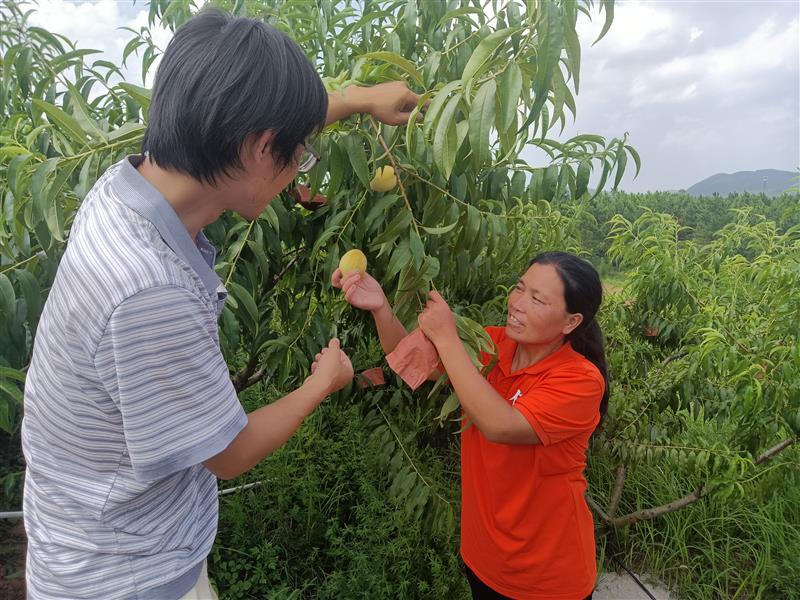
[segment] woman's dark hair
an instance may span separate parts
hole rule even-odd
[[[176,33],[168,45],[157,71],[143,144],[143,149],[158,166],[176,170],[213,185],[218,176],[243,167],[239,152],[248,135],[272,130],[271,152],[279,168],[284,168],[292,162],[298,147],[313,133],[324,127],[328,105],[328,96],[319,75],[301,49],[288,36],[266,23],[246,18],[235,18],[216,9],[204,9],[185,23]]]
[[[583,317],[581,322],[566,338],[575,350],[584,356],[596,366],[605,380],[605,389],[600,406],[601,422],[607,412],[609,394],[609,379],[604,347],[603,334],[595,316],[602,302],[602,285],[598,272],[589,262],[573,254],[562,252],[546,252],[536,256],[530,264],[552,265],[562,280],[567,311],[571,313],[580,313]]]

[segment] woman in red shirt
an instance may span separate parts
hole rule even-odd
[[[549,252],[536,256],[509,295],[506,327],[486,327],[497,348],[498,362],[486,378],[475,368],[457,334],[454,315],[440,295],[434,291],[418,320],[420,329],[434,345],[471,426],[462,433],[461,454],[462,482],[461,552],[474,598],[512,598],[522,600],[582,600],[591,597],[597,575],[592,517],[584,498],[586,483],[583,473],[589,440],[608,404],[607,373],[601,330],[595,318],[603,297],[599,273],[586,261],[569,253]],[[384,350],[389,354],[406,334],[378,283],[369,275],[352,274],[343,280],[338,270],[333,277],[333,286],[342,288],[349,304],[372,312]],[[491,356],[483,355],[485,365]]]

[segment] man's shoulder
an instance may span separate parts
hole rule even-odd
[[[97,284],[99,293],[111,295],[119,301],[144,289],[162,286],[175,286],[193,290],[198,287],[197,277],[190,268],[179,259],[162,238],[154,225],[122,202],[113,183],[94,190],[87,198],[88,203],[81,215],[80,227],[70,236],[63,266],[70,272]]]

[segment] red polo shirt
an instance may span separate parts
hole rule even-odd
[[[592,592],[596,576],[594,529],[592,517],[584,498],[586,483],[584,472],[588,441],[599,420],[599,407],[605,384],[599,370],[568,343],[537,363],[513,373],[511,366],[517,343],[507,337],[504,327],[487,327],[487,331],[498,348],[498,362],[487,378],[497,392],[524,415],[542,442],[536,445],[511,445],[489,442],[473,424],[462,435],[461,463],[462,478],[461,551],[464,561],[482,581],[500,593],[521,600],[582,600]],[[488,364],[489,356],[482,358]]]

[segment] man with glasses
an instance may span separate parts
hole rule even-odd
[[[298,174],[311,168],[319,156],[305,141],[329,123],[359,111],[392,125],[404,123],[419,99],[400,82],[330,94],[299,47],[284,34],[264,23],[207,9],[179,28],[166,50],[157,72],[142,155],[129,157],[108,169],[85,198],[71,229],[69,242],[40,320],[26,387],[22,442],[27,465],[24,501],[25,523],[29,542],[26,574],[29,599],[213,598],[204,562],[215,538],[218,516],[216,477],[227,479],[241,475],[283,444],[322,400],[352,379],[352,365],[335,338],[317,355],[313,372],[296,391],[246,415],[238,400],[218,345],[217,320],[228,294],[213,268],[215,252],[202,230],[229,209],[253,220]]]

